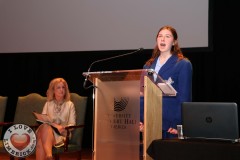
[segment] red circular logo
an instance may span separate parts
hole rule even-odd
[[[3,143],[5,148],[8,153],[15,157],[26,157],[32,154],[35,149],[36,145],[36,135],[34,131],[28,126],[24,124],[15,124],[8,128],[5,133],[3,139]]]

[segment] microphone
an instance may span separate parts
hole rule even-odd
[[[91,68],[93,64],[100,62],[109,60],[114,59],[116,58],[125,56],[130,55],[135,53],[140,52],[144,49],[142,48],[140,48],[132,52],[124,54],[111,57],[103,59],[98,60],[91,63],[89,67],[88,72],[89,73]]]
[[[142,48],[140,48],[136,50],[131,52],[115,56],[102,59],[98,60],[95,61],[91,63],[88,69],[87,74],[85,77],[84,83],[83,84],[83,88],[86,89],[87,89],[93,86],[94,85],[92,85],[88,87],[86,87],[86,83],[88,79],[90,70],[91,70],[91,67],[96,63],[109,60],[125,56],[133,54],[139,52],[141,52],[145,49]]]

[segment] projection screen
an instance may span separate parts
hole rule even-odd
[[[127,50],[136,49],[141,47],[145,49],[152,49],[155,45],[155,38],[159,28],[165,25],[172,25],[177,31],[179,35],[179,43],[182,48],[209,48],[209,0],[0,0],[0,53],[44,52],[73,51],[94,51],[117,50]]]

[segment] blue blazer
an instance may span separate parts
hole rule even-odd
[[[192,101],[192,66],[191,62],[187,59],[185,59],[178,61],[178,57],[174,55],[172,55],[161,68],[158,73],[163,79],[163,80],[167,80],[171,78],[173,82],[172,85],[175,89],[177,91],[177,95],[175,96],[163,96],[162,106],[163,120],[163,130],[167,130],[171,127],[176,129],[176,125],[181,123],[181,103],[183,102]],[[156,64],[158,58],[156,58],[151,66],[148,66],[144,65],[143,69],[155,69]]]

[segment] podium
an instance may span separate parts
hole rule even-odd
[[[162,96],[172,96],[176,95],[175,90],[151,69],[140,69],[138,70],[125,70],[113,71],[91,72],[84,72],[83,75],[93,83],[93,127],[93,160],[135,160],[139,159],[148,160],[153,159],[147,155],[146,151],[148,147],[153,140],[162,138]],[[144,128],[142,134],[142,141],[140,137],[139,125],[140,121],[140,97],[144,98]]]

